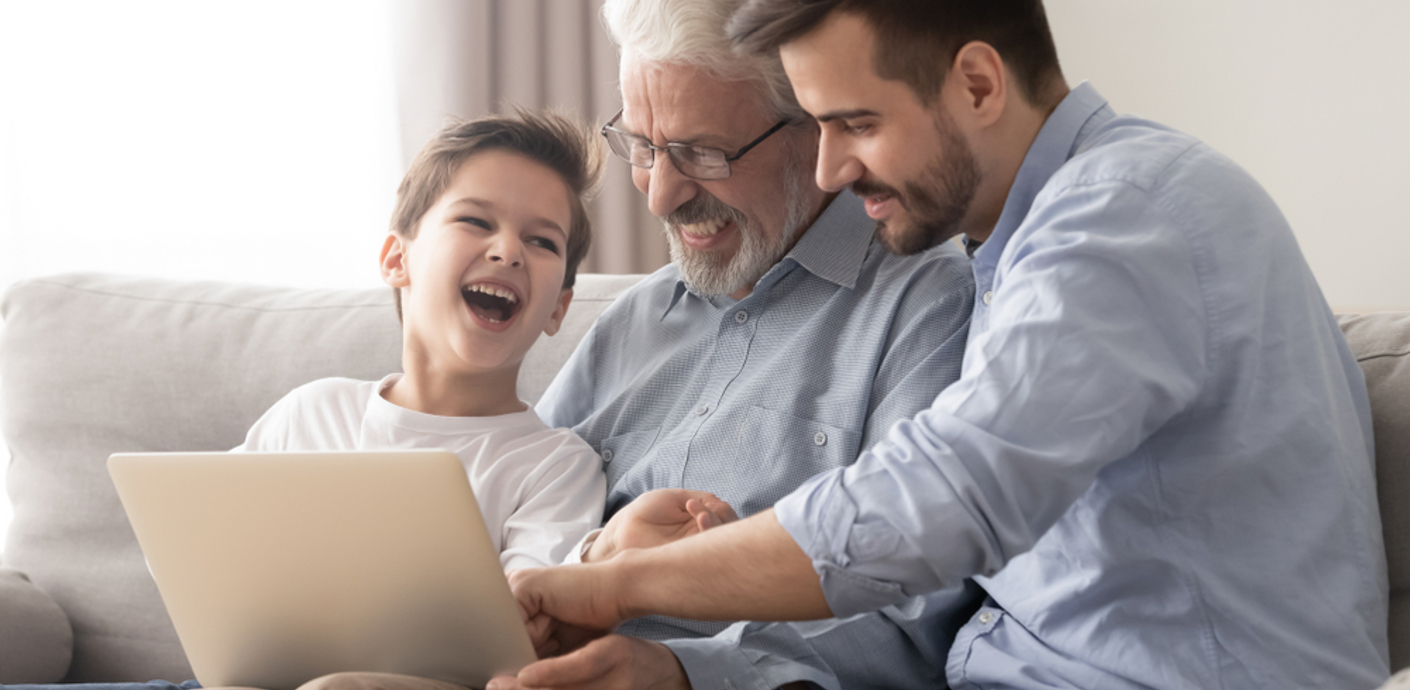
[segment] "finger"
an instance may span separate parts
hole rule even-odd
[[[554,637],[554,641],[558,643],[557,654],[564,654],[573,652],[596,640],[604,637],[608,633],[604,631],[596,631],[560,623]]]
[[[552,638],[557,626],[557,621],[550,616],[539,614],[528,619],[525,623],[531,641],[537,649],[542,646]]]
[[[719,519],[721,524],[739,520],[738,516],[731,506],[726,502],[712,495],[704,500],[705,507]]]
[[[698,529],[702,532],[722,524],[717,516],[708,510],[705,510],[695,516],[695,522]]]
[[[523,690],[523,686],[519,682],[517,678],[513,676],[500,676],[491,679],[486,686],[486,690]]]
[[[522,669],[518,675],[518,682],[525,687],[550,687],[582,685],[602,679],[617,666],[618,656],[615,652],[615,645],[605,640],[596,640],[583,648],[566,655],[536,662]]]
[[[559,640],[555,638],[551,638],[540,645],[535,645],[535,652],[537,657],[541,659],[548,658],[557,655],[559,651],[563,648]]]

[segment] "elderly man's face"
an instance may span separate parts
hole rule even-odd
[[[657,152],[651,169],[632,168],[634,184],[647,196],[650,210],[664,221],[673,260],[689,284],[704,294],[732,294],[738,299],[749,292],[756,281],[785,255],[819,209],[824,193],[813,185],[811,172],[816,150],[816,135],[805,128],[785,127],[730,164],[731,176],[717,180],[697,180],[683,174],[664,152]],[[659,147],[674,142],[720,148],[731,155],[776,124],[762,106],[759,88],[755,83],[724,81],[692,67],[645,62],[625,53],[620,72],[624,111],[617,128],[643,136]]]

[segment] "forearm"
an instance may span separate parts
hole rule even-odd
[[[832,617],[810,559],[779,524],[771,510],[740,521],[712,529],[695,537],[657,548],[627,551],[601,566],[616,585],[619,609],[632,617],[656,614],[703,620],[806,620]]]

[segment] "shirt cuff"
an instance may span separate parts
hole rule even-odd
[[[818,573],[825,598],[834,617],[844,617],[872,611],[905,601],[908,597],[899,584],[854,573],[846,570],[851,563],[848,547],[859,511],[846,490],[841,485],[844,467],[816,476],[774,505],[775,518],[813,562],[814,571]],[[863,543],[874,541],[869,535],[859,534]]]
[[[822,669],[801,662],[793,656],[781,656],[762,654],[757,650],[747,651],[741,646],[741,638],[747,627],[762,625],[758,623],[739,622],[714,637],[673,639],[660,641],[674,653],[685,671],[692,688],[730,688],[734,690],[772,690],[792,682],[809,682],[828,690],[841,690],[837,679]]]
[[[582,558],[595,542],[603,530],[599,528],[589,532],[579,541],[577,545],[568,551],[563,560],[564,565],[576,564],[583,563]]]

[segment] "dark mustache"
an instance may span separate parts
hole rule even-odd
[[[880,196],[887,195],[899,198],[901,196],[899,191],[887,185],[878,182],[862,179],[858,179],[851,184],[850,187],[854,194],[860,197]]]

